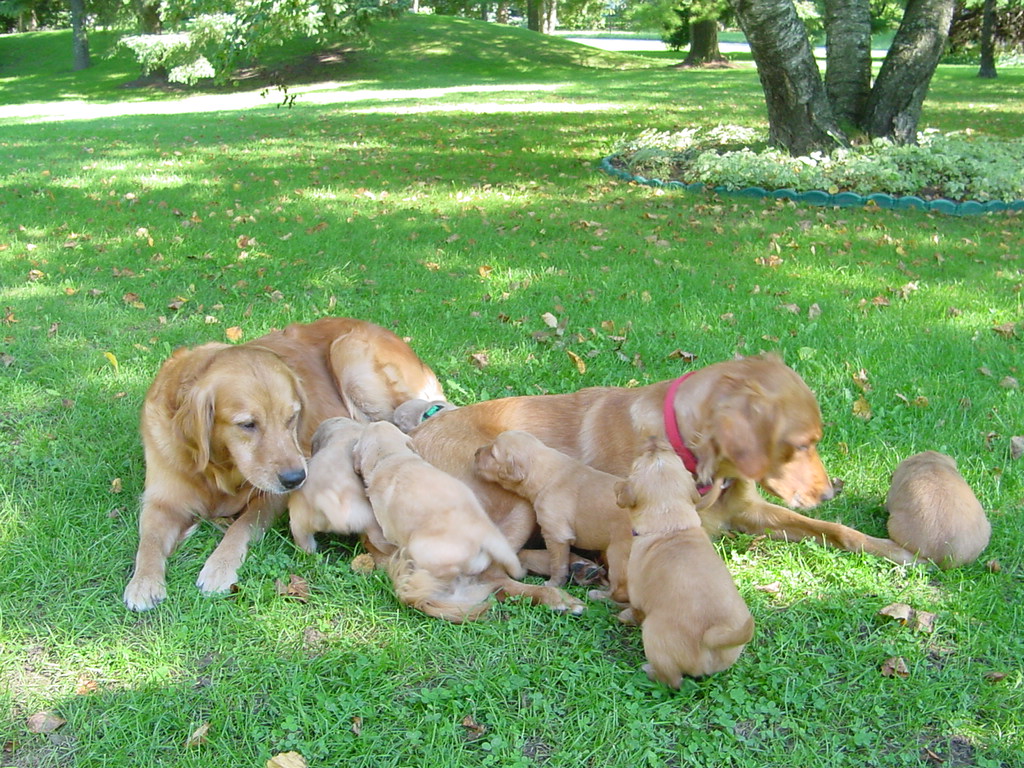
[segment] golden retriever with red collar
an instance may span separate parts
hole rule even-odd
[[[175,351],[160,369],[145,398],[140,420],[146,471],[134,572],[123,597],[130,610],[148,610],[166,598],[165,571],[167,558],[181,540],[195,528],[200,518],[235,518],[199,574],[197,585],[205,593],[225,592],[233,585],[250,542],[259,538],[285,506],[288,493],[304,484],[312,435],[324,419],[344,415],[363,421],[390,418],[395,407],[408,399],[444,400],[437,378],[404,341],[390,331],[365,321],[345,318],[325,318],[309,324],[294,324],[239,346],[215,343]]]
[[[536,518],[530,502],[477,475],[474,470],[475,452],[506,430],[517,429],[531,433],[547,445],[608,474],[625,476],[650,435],[669,440],[702,484],[716,478],[728,481],[719,498],[700,513],[703,527],[713,537],[730,530],[794,541],[808,538],[847,550],[868,552],[901,563],[914,562],[914,555],[891,540],[867,536],[844,525],[809,517],[762,499],[757,490],[759,484],[791,506],[809,509],[833,497],[834,491],[816,448],[823,435],[821,412],[812,392],[798,375],[773,354],[725,361],[695,371],[682,378],[635,388],[595,387],[568,394],[512,397],[472,404],[434,416],[412,431],[415,448],[428,460],[468,483],[513,545],[521,548],[534,532]],[[582,603],[555,587],[518,583],[510,579],[498,585],[509,595],[519,594],[561,610],[577,610]],[[522,563],[537,573],[543,567],[521,552]]]

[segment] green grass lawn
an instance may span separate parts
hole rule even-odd
[[[952,218],[915,212],[816,209],[772,202],[677,194],[617,182],[595,172],[594,163],[620,138],[653,126],[672,131],[693,123],[763,123],[765,112],[755,70],[678,72],[648,60],[467,20],[411,16],[379,28],[375,50],[344,51],[323,82],[296,85],[293,109],[255,91],[188,94],[121,88],[139,74],[125,58],[100,58],[88,73],[71,75],[68,33],[0,37],[0,707],[0,766],[262,766],[272,754],[295,750],[315,766],[980,766],[1018,766],[1024,745],[1022,462],[1011,457],[1010,438],[1024,433],[1021,390],[1024,229],[1019,215]],[[205,524],[170,558],[168,602],[148,614],[134,615],[120,601],[134,556],[143,467],[136,420],[146,387],[170,350],[242,332],[244,338],[330,313],[360,317],[396,329],[437,372],[453,402],[656,381],[737,354],[777,351],[817,392],[826,424],[823,457],[846,491],[815,513],[883,536],[888,477],[899,460],[925,448],[951,453],[989,513],[994,535],[980,562],[949,572],[904,568],[866,556],[737,536],[719,546],[758,624],[755,638],[731,670],[673,693],[646,680],[640,636],[599,604],[577,619],[508,601],[483,623],[453,627],[398,606],[384,574],[352,571],[355,541],[325,538],[313,557],[293,547],[283,522],[252,550],[232,597],[201,598],[193,582],[221,534]],[[976,80],[974,67],[941,67],[924,108],[924,126],[1021,136],[1024,69],[1003,69],[997,81]],[[918,632],[877,614],[893,601],[937,614],[933,633]],[[308,603],[280,597],[273,583],[294,573],[309,581]],[[31,733],[28,718],[45,711],[67,722],[52,733]],[[894,656],[905,660],[908,675],[889,678],[880,670]],[[563,335],[548,334],[544,312],[567,321]]]

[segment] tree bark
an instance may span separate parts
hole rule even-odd
[[[540,32],[541,30],[542,0],[527,0],[527,28],[530,30]]]
[[[797,16],[792,0],[729,0],[750,46],[766,98],[769,126],[769,139],[772,144],[786,148],[792,155],[805,155],[817,150],[828,151],[847,141],[834,116],[802,22]]]
[[[903,19],[873,87],[861,125],[873,137],[887,137],[901,144],[915,143],[922,106],[932,77],[947,40],[955,0],[909,0]]]
[[[995,62],[994,30],[996,19],[996,5],[995,0],[985,0],[983,7],[982,23],[980,41],[980,67],[977,77],[993,79],[997,77]]]
[[[825,14],[824,21],[827,32],[825,89],[836,117],[841,121],[856,124],[869,98],[871,87],[871,29],[870,6],[861,0],[825,0]]]
[[[69,4],[73,35],[72,39],[73,55],[73,70],[78,71],[88,68],[90,64],[90,58],[89,47],[85,24],[85,0],[70,0]]]
[[[689,53],[681,65],[685,67],[728,61],[720,52],[718,34],[718,22],[714,19],[704,19],[690,23],[690,42]]]

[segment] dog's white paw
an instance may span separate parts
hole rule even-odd
[[[208,595],[227,593],[237,581],[237,566],[229,563],[218,562],[211,558],[204,564],[196,583],[202,593]]]
[[[166,583],[162,580],[136,576],[127,585],[124,592],[124,602],[130,610],[139,612],[152,609],[164,600],[167,596]]]

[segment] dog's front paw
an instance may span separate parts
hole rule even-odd
[[[237,580],[237,567],[228,563],[218,562],[211,557],[204,565],[197,580],[196,584],[202,593],[208,595],[228,593]]]
[[[137,576],[132,578],[125,589],[123,598],[126,605],[130,610],[139,612],[152,609],[164,600],[167,596],[166,583],[161,579],[149,578],[142,576]]]
[[[562,589],[548,588],[546,590],[547,594],[543,602],[557,612],[564,613],[568,613],[575,616],[581,616],[586,610],[586,604],[570,595]]]

